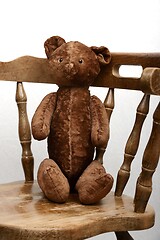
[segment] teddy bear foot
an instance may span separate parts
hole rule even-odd
[[[92,204],[96,203],[106,196],[110,191],[113,185],[113,177],[109,174],[107,174],[104,168],[99,161],[95,160],[86,168],[86,169],[81,176],[78,181],[76,185],[76,188],[78,192],[81,203],[86,204]]]
[[[70,190],[70,187],[67,179],[61,171],[57,164],[51,159],[46,159],[42,161],[39,168],[37,177],[38,183],[43,192],[48,199],[54,202],[61,203],[65,202],[68,198]]]

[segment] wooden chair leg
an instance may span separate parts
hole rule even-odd
[[[117,238],[117,240],[134,240],[128,232],[115,232],[115,234]]]

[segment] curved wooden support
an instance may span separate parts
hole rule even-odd
[[[115,234],[117,238],[117,240],[134,240],[128,232],[115,232]]]
[[[148,95],[144,95],[137,109],[136,119],[131,133],[128,139],[125,149],[124,160],[122,165],[118,173],[117,179],[117,183],[115,193],[116,196],[121,196],[128,181],[130,176],[130,172],[131,164],[134,158],[138,148],[141,132],[142,127],[145,119],[148,113],[149,109],[150,96]]]
[[[115,103],[114,102],[114,89],[109,89],[107,95],[105,99],[104,104],[108,117],[108,118],[110,122],[111,115],[113,111]]]
[[[149,139],[148,143],[144,152],[142,163],[142,171],[137,181],[136,191],[135,196],[135,201],[134,199],[135,205],[135,212],[139,212],[142,213],[144,212],[149,199],[152,191],[152,177],[154,173],[158,163],[160,155],[160,103],[159,103],[154,113],[153,118],[153,125],[151,135]]]
[[[17,107],[18,105],[19,119],[19,137],[22,148],[22,163],[24,171],[25,177],[25,179],[28,183],[28,181],[33,181],[33,169],[34,161],[33,156],[31,150],[31,134],[30,127],[28,119],[26,107],[27,97],[22,83],[17,83],[16,97]]]

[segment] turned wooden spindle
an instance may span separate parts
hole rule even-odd
[[[118,171],[117,181],[115,193],[116,196],[121,196],[127,183],[129,179],[130,175],[131,164],[134,158],[138,148],[141,132],[142,127],[145,119],[148,113],[149,109],[150,95],[145,94],[142,99],[139,105],[138,106],[137,110],[135,123],[134,125],[131,133],[126,144],[125,150],[124,159],[122,166],[120,168],[119,173]]]
[[[110,88],[108,91],[107,95],[105,99],[104,104],[108,117],[108,118],[110,122],[111,115],[113,111],[115,103],[114,102],[114,89]]]
[[[108,122],[110,122],[111,115],[113,111],[114,107],[114,89],[109,89],[107,95],[105,99],[104,104],[108,117]],[[96,148],[96,155],[95,159],[99,161],[103,164],[103,156],[106,150],[105,148]],[[109,140],[109,136],[108,134],[108,138]]]
[[[144,212],[149,199],[152,191],[152,177],[154,173],[158,163],[160,155],[160,103],[159,103],[154,113],[153,118],[153,125],[151,134],[148,142],[144,152],[142,163],[142,170],[137,182],[135,197],[134,201],[135,203],[135,212],[139,212],[142,213]]]
[[[26,182],[31,181],[33,181],[34,177],[33,176],[33,169],[34,161],[33,156],[31,150],[31,134],[30,127],[27,114],[26,105],[27,101],[27,97],[25,91],[23,87],[23,84],[19,82],[20,83],[17,83],[16,97],[17,107],[18,105],[19,121],[19,137],[22,148],[22,163],[24,171],[25,177]]]

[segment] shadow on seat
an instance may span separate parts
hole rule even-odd
[[[102,70],[99,77],[94,84],[94,86],[105,87],[109,88],[104,104],[110,120],[114,105],[114,89],[119,88],[143,91],[144,95],[137,109],[136,120],[126,145],[123,163],[117,175],[117,180],[115,193],[112,192],[97,204],[89,205],[82,205],[79,200],[76,194],[72,194],[67,202],[63,204],[58,204],[48,201],[43,195],[37,183],[33,177],[33,158],[31,150],[31,139],[30,126],[27,115],[26,106],[27,99],[22,82],[54,83],[54,76],[49,71],[46,59],[43,59],[27,56],[5,63],[0,62],[0,80],[17,81],[17,86],[16,99],[19,111],[19,136],[22,147],[22,162],[25,175],[25,181],[9,183],[0,185],[0,240],[25,240],[29,239],[36,240],[45,239],[49,240],[54,239],[85,239],[106,232],[114,232],[118,240],[131,240],[133,239],[127,231],[148,229],[154,225],[155,215],[153,208],[147,204],[152,191],[152,177],[158,163],[160,152],[159,144],[160,140],[160,106],[158,105],[154,113],[153,120],[153,127],[142,160],[142,171],[137,181],[136,189],[134,199],[123,194],[124,189],[129,179],[131,164],[138,149],[141,131],[145,119],[149,110],[150,94],[156,95],[160,95],[160,54],[133,54],[113,53],[111,62],[107,67]],[[141,65],[143,69],[141,78],[122,78],[119,74],[120,65],[130,65]]]

